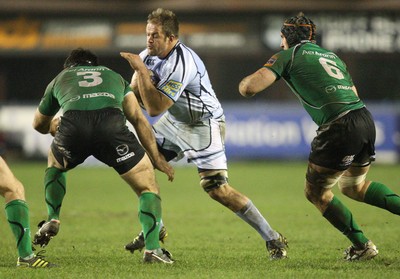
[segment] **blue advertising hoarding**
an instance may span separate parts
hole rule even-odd
[[[246,160],[268,160],[281,159],[286,160],[307,159],[311,142],[316,133],[317,126],[313,123],[300,104],[262,103],[252,100],[245,100],[244,102],[227,104],[223,102],[226,118],[226,152],[229,159]],[[46,157],[52,139],[51,135],[43,135],[35,131],[27,119],[32,119],[36,106],[2,106],[0,110],[0,133],[11,135],[9,139],[14,141],[13,145],[22,147],[24,154],[28,157]],[[376,143],[376,157],[378,163],[399,163],[400,145],[400,112],[397,104],[391,104],[377,105],[367,105],[374,117],[377,132]],[[158,118],[148,118],[153,123]]]
[[[227,128],[226,137],[226,149],[228,157],[232,159],[307,159],[310,147],[310,143],[316,134],[317,125],[311,119],[300,104],[287,104],[283,105],[274,103],[260,103],[249,100],[247,103],[235,104],[225,104],[226,124]],[[373,114],[377,131],[376,146],[377,160],[383,162],[396,162],[398,158],[400,142],[399,115],[396,109],[390,106],[367,106]]]

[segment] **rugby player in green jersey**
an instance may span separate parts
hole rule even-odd
[[[352,199],[385,209],[394,214],[400,215],[400,197],[382,183],[365,180],[371,163],[375,157],[375,141],[376,133],[373,118],[359,97],[355,86],[344,62],[335,53],[316,45],[316,25],[301,12],[299,15],[285,20],[281,30],[281,46],[282,50],[271,57],[264,66],[242,80],[239,85],[239,93],[246,97],[251,97],[267,88],[280,78],[284,79],[313,120],[319,127],[316,135],[311,144],[311,150],[306,174],[305,193],[307,198],[322,214],[327,220],[350,240],[352,245],[345,250],[345,259],[350,261],[371,259],[378,254],[378,249],[364,234],[356,223],[349,209],[333,194],[331,189],[337,184],[342,193]]]
[[[23,184],[16,178],[4,159],[0,155],[0,195],[4,197],[6,203],[5,208],[6,217],[16,241],[18,254],[17,267],[42,268],[53,267],[56,266],[43,258],[41,251],[35,255],[32,250],[30,230],[29,209],[25,199],[25,190]]]
[[[83,162],[91,155],[116,170],[122,179],[126,181],[139,198],[139,218],[144,234],[145,243],[144,262],[159,262],[169,264],[173,263],[170,253],[160,247],[158,236],[162,210],[158,184],[156,180],[153,166],[166,174],[171,182],[175,172],[158,151],[152,128],[143,114],[135,96],[131,90],[128,82],[123,79],[120,75],[108,68],[98,64],[97,56],[88,50],[79,48],[72,51],[64,64],[64,68],[48,85],[34,117],[33,126],[37,131],[44,134],[51,133],[54,137],[48,157],[48,167],[45,173],[45,197],[48,213],[48,219],[39,224],[39,231],[35,234],[33,243],[44,247],[59,232],[61,207],[66,191],[66,173]],[[133,125],[141,144],[126,124],[126,119]],[[61,119],[55,116],[60,109],[64,110]]]

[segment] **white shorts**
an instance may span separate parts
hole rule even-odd
[[[179,160],[186,156],[188,163],[193,162],[198,168],[208,170],[227,169],[227,161],[225,153],[225,147],[224,143],[225,137],[225,123],[224,118],[216,119],[210,119],[192,124],[189,124],[173,121],[166,112],[153,126],[157,142],[162,148],[168,150],[176,152],[179,155],[173,160]]]

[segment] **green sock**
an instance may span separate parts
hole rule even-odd
[[[352,214],[349,209],[344,206],[338,198],[334,197],[328,206],[323,215],[328,221],[348,238],[352,242],[354,246],[358,247],[362,247],[368,240],[353,219]]]
[[[161,217],[161,201],[160,197],[156,194],[151,192],[146,192],[141,195],[139,199],[139,218],[142,228],[144,235],[145,242],[145,246],[147,250],[152,250],[160,248],[159,239],[159,229]]]
[[[13,200],[5,205],[6,217],[16,240],[18,252],[19,257],[24,258],[29,256],[33,254],[32,250],[30,234],[29,209],[25,201],[21,200]]]
[[[400,199],[399,195],[395,194],[393,191],[383,184],[376,182],[371,182],[365,194],[364,201],[366,203],[380,208],[385,209],[394,214],[400,215]]]
[[[59,219],[60,212],[62,204],[63,199],[66,193],[66,172],[65,172],[53,167],[46,168],[44,181],[45,185],[45,199],[47,207],[48,213],[48,220],[55,219]]]

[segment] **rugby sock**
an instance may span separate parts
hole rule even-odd
[[[139,220],[142,226],[145,242],[145,246],[146,250],[152,250],[160,248],[159,239],[159,229],[161,217],[161,198],[157,194],[150,192],[146,192],[141,195],[139,199]]]
[[[395,194],[393,191],[383,184],[376,182],[371,182],[365,194],[364,201],[366,203],[380,208],[385,209],[394,214],[400,215],[400,199],[399,195]]]
[[[21,200],[12,200],[5,205],[6,217],[14,236],[16,240],[17,248],[19,257],[24,258],[33,255],[30,234],[29,210],[25,201]]]
[[[333,200],[329,204],[323,215],[328,221],[348,238],[352,242],[355,247],[362,247],[368,240],[353,219],[352,214],[349,209],[344,206],[338,198],[334,196]]]
[[[66,193],[66,172],[60,170],[54,167],[46,168],[44,181],[45,187],[45,199],[47,207],[48,215],[48,220],[55,219],[59,220],[59,217],[63,199]]]
[[[250,199],[247,204],[240,210],[236,213],[236,215],[253,227],[262,237],[265,241],[268,241],[279,238],[279,234],[273,230],[269,224],[266,220],[261,214],[252,202]]]

